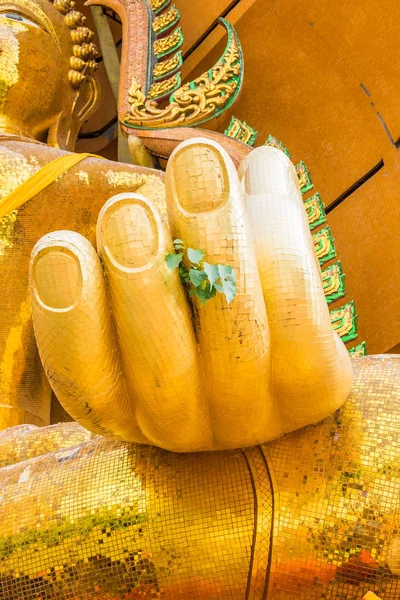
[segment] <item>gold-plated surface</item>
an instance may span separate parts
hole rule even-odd
[[[65,153],[42,143],[72,150],[81,125],[95,110],[99,97],[97,80],[90,73],[96,50],[92,42],[93,34],[84,24],[84,18],[68,0],[0,0],[0,205],[5,203],[5,198],[32,175]],[[95,239],[95,222],[101,206],[114,193],[139,190],[143,185],[145,195],[165,206],[162,175],[142,169],[91,159],[62,174],[55,181],[18,209],[7,214],[0,220],[0,278],[2,285],[0,304],[0,430],[23,423],[42,425],[49,424],[51,391],[41,366],[33,334],[28,286],[29,256],[36,241],[43,235],[55,229],[71,229],[84,235],[93,243]],[[78,90],[72,88],[68,80],[71,59],[84,70],[76,71],[83,83]]]
[[[228,452],[176,454],[153,448],[99,438],[0,469],[0,599],[51,600],[125,600],[158,598],[164,600],[361,600],[364,596],[386,600],[399,600],[400,580],[389,568],[389,550],[398,544],[399,507],[399,421],[400,359],[394,356],[354,359],[354,388],[344,406],[322,422],[262,446]],[[46,437],[47,427],[37,432]]]
[[[165,197],[162,175],[147,170],[90,158],[78,164],[18,210],[15,221],[10,224],[10,217],[3,218],[1,229],[5,236],[2,240],[0,256],[0,276],[2,284],[0,331],[0,429],[24,423],[44,425],[49,423],[51,391],[41,366],[32,329],[30,300],[28,294],[29,257],[34,244],[41,236],[55,229],[72,229],[86,236],[91,242],[95,243],[95,225],[98,212],[105,201],[115,193],[143,189],[145,194],[156,202],[165,213]],[[0,201],[42,166],[48,163],[64,153],[39,144],[9,136],[0,140]]]
[[[92,33],[82,26],[85,17],[73,9],[73,2],[53,2],[41,0],[0,0],[0,130],[33,137],[42,141],[48,140],[51,145],[72,149],[81,124],[96,108],[98,101],[98,84],[91,74],[96,66],[93,60],[97,51],[93,43],[87,43]],[[40,88],[40,101],[35,99]]]
[[[176,74],[171,77],[160,82],[156,82],[153,84],[148,92],[147,97],[151,99],[155,98],[164,97],[172,93],[180,84],[180,76]]]
[[[173,57],[161,62],[156,64],[153,70],[153,74],[156,79],[164,76],[175,70],[180,67],[181,61],[181,57],[178,52],[177,54],[173,56]]]
[[[34,247],[31,263],[31,292],[35,333],[45,372],[57,397],[71,416],[93,432],[128,441],[145,442],[178,452],[243,447],[266,441],[326,417],[342,404],[351,389],[352,372],[350,358],[342,342],[334,332],[325,299],[320,273],[294,168],[289,159],[278,149],[263,147],[252,152],[241,166],[241,182],[230,158],[218,144],[198,138],[180,145],[169,159],[166,176],[168,229],[165,216],[151,200],[139,194],[119,194],[108,201],[100,212],[97,224],[97,248],[102,264],[90,243],[75,232],[60,231],[44,236]],[[202,307],[196,298],[188,299],[176,270],[171,273],[164,259],[171,250],[173,237],[182,239],[188,248],[202,249],[209,264],[230,265],[236,272],[238,293],[229,306],[221,294]]]
[[[240,44],[236,34],[229,24],[224,24],[228,32],[228,43],[224,53],[217,63],[210,69],[192,82],[184,84],[175,91],[165,108],[160,108],[157,102],[144,94],[141,84],[134,76],[131,81],[128,93],[129,97],[129,110],[124,116],[122,122],[129,127],[138,129],[181,127],[193,126],[204,122],[216,116],[229,107],[238,94],[242,81],[242,54]],[[166,52],[174,47],[171,42],[176,42],[180,29],[170,36],[157,40],[154,45],[161,52]]]
[[[156,40],[153,45],[155,56],[161,56],[166,55],[178,47],[181,41],[182,37],[182,33],[180,28],[179,28],[171,34],[165,37]]]
[[[86,430],[76,423],[70,422],[40,428],[33,425],[20,425],[4,430],[0,432],[0,467],[4,467],[58,450],[65,450],[78,444],[88,441],[94,437],[92,433]]]
[[[154,33],[156,34],[160,33],[164,30],[166,30],[174,24],[179,18],[179,12],[174,5],[165,12],[159,16],[155,17],[152,26]]]

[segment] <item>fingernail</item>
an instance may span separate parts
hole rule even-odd
[[[249,194],[262,194],[268,192],[287,194],[293,192],[296,188],[296,174],[293,166],[289,159],[284,155],[282,151],[274,148],[261,148],[252,152],[247,159],[247,164],[245,170],[245,191]]]
[[[39,251],[34,264],[33,271],[33,286],[38,298],[45,306],[55,309],[65,309],[69,307],[73,304],[80,293],[82,282],[82,277],[79,259],[68,249],[60,247],[46,247]]]
[[[178,203],[186,212],[193,213],[209,212],[219,208],[225,204],[229,198],[229,180],[227,170],[222,156],[218,149],[203,143],[193,143],[182,148],[175,156],[173,162],[173,176]]]
[[[128,201],[120,200],[106,209],[103,219],[102,233],[104,244],[115,261],[120,265],[127,268],[139,268],[145,266],[158,251],[158,235],[157,224],[151,210],[145,205],[139,201]]]

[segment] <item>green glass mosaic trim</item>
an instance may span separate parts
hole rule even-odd
[[[217,21],[227,30],[228,41],[224,53],[216,65],[222,65],[229,61],[232,48],[232,42],[235,41],[237,46],[238,53],[238,57],[234,64],[232,64],[235,74],[229,76],[224,82],[227,86],[231,83],[234,90],[228,102],[216,110],[215,113],[211,113],[202,120],[192,125],[190,124],[187,126],[195,127],[221,115],[224,112],[231,107],[236,100],[242,88],[244,73],[244,63],[243,52],[239,37],[233,26],[224,18],[220,17]],[[195,89],[197,87],[194,81],[189,84],[191,89]],[[211,80],[213,68],[208,72]],[[174,102],[174,97],[173,94],[170,98],[170,102]]]
[[[271,134],[269,134],[265,143],[263,144],[266,146],[274,147],[283,151],[290,159],[292,155],[289,150],[285,147],[281,141]]]
[[[154,51],[157,58],[158,59],[162,58],[178,50],[182,46],[184,39],[182,29],[180,26],[176,31],[169,36],[160,39],[154,42]],[[164,42],[169,39],[169,38],[174,39],[174,43],[164,52],[159,52],[157,48],[166,43]]]
[[[182,52],[178,51],[173,57],[156,65],[153,71],[154,75],[154,80],[157,81],[171,75],[182,67],[183,61]],[[159,68],[161,64],[165,67],[162,69],[159,69]],[[158,69],[160,70],[160,74],[158,74]],[[165,68],[166,67],[171,67],[169,68]]]
[[[170,78],[162,81],[158,83],[156,81],[149,90],[148,97],[152,100],[157,100],[160,98],[164,98],[172,92],[176,91],[181,85],[181,77],[179,72]],[[171,88],[166,89],[165,85],[169,82],[171,83]]]
[[[218,117],[232,106],[240,92],[243,81],[243,54],[239,38],[235,30],[226,19],[219,18],[218,22],[227,30],[228,40],[224,53],[216,64],[200,77],[193,81],[184,85],[171,95],[168,104],[163,108],[151,107],[151,113],[143,97],[142,90],[136,81],[131,86],[133,92],[129,91],[130,101],[130,108],[121,121],[126,127],[144,130],[153,130],[185,126],[190,127],[196,127],[210,120]],[[178,48],[184,39],[180,27],[172,35],[156,40],[153,46],[155,54],[159,57],[167,56]],[[175,96],[180,89],[182,92],[175,101]],[[187,97],[191,98],[191,104],[187,105],[186,101]],[[197,109],[198,105],[202,107],[199,114]],[[213,108],[205,111],[205,107]],[[149,121],[153,125],[145,125]]]
[[[353,347],[354,348],[349,349],[349,353],[353,356],[361,357],[367,355],[367,344],[365,340],[358,345]]]
[[[340,260],[332,265],[321,271],[322,275],[323,288],[328,305],[329,304],[345,296],[346,292],[345,283],[345,275],[343,272],[341,261]]]
[[[304,204],[306,211],[310,228],[312,230],[321,225],[326,223],[327,219],[325,211],[325,206],[318,192],[317,192],[308,199],[304,201]]]
[[[331,320],[333,328],[345,343],[354,339],[358,336],[358,316],[356,312],[354,301],[352,301],[339,308],[330,311]]]
[[[316,233],[312,236],[315,248],[320,265],[322,265],[337,256],[333,237],[330,228],[327,226]]]
[[[166,1],[160,0],[150,0],[150,4],[151,8],[156,15],[163,11],[165,9],[171,4],[171,0],[164,0]]]
[[[168,30],[176,26],[180,19],[180,14],[176,6],[172,6],[168,11],[156,18],[153,22],[153,30],[156,36],[159,37]],[[159,21],[160,23],[162,18],[165,21],[167,21],[163,27],[159,28]],[[160,19],[160,21],[157,20]]]
[[[247,144],[247,145],[252,146],[255,142],[258,135],[258,132],[244,121],[243,121],[233,116],[232,115],[230,123],[224,134],[230,137]]]
[[[303,161],[300,161],[295,167],[298,179],[301,192],[303,194],[310,190],[314,187],[311,177],[310,173]]]

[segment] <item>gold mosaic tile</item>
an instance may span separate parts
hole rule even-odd
[[[29,435],[34,449],[39,447],[38,438],[43,435],[43,455],[0,469],[0,600],[125,600],[157,598],[161,600],[362,600],[399,600],[400,582],[395,559],[398,546],[400,470],[399,436],[400,412],[400,358],[366,357],[353,359],[355,374],[353,392],[343,408],[322,422],[264,445],[244,450],[190,454],[176,454],[146,446],[133,445],[99,437],[50,453],[48,428],[19,430],[20,436]],[[2,436],[18,439],[11,429]],[[87,435],[75,426],[75,435]],[[26,447],[20,458],[30,456]]]

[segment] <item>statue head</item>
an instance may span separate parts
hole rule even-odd
[[[81,125],[94,112],[99,100],[99,86],[94,74],[97,50],[92,41],[94,33],[84,26],[85,17],[74,9],[75,3],[69,0],[0,0],[0,129],[34,138],[54,146],[72,150]]]

